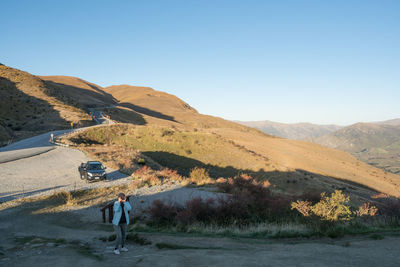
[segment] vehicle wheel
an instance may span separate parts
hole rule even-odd
[[[85,178],[85,176],[84,175],[80,175],[80,177],[83,181]]]

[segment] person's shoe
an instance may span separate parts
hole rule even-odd
[[[123,247],[119,250],[122,252],[126,252],[129,250],[125,247]]]
[[[120,250],[116,249],[114,250],[114,254],[119,255],[120,254]]]

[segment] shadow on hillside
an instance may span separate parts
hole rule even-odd
[[[109,107],[101,109],[105,114],[109,115],[111,119],[124,123],[129,123],[137,125],[146,125],[146,121],[142,115],[136,112],[129,109],[117,106],[111,108]]]
[[[166,120],[174,122],[179,122],[175,120],[174,117],[167,115],[164,114],[150,109],[138,106],[131,103],[125,103],[127,102],[123,103],[119,103],[118,105],[129,109],[138,113],[144,114],[155,118]]]
[[[9,137],[3,136],[3,140],[0,139],[0,144],[6,144],[11,138],[14,141],[32,136],[40,132],[49,131],[59,129],[65,129],[70,127],[68,122],[60,116],[60,112],[46,101],[24,93],[23,91],[19,90],[16,84],[8,79],[0,77],[0,87],[1,91],[0,98],[0,113],[1,111],[0,125],[3,126],[8,136]]]
[[[94,86],[89,86],[96,91],[94,91],[65,84],[51,81],[43,80],[46,85],[48,95],[52,96],[56,98],[60,101],[64,103],[74,105],[86,110],[89,108],[102,107],[111,106],[109,105],[114,105],[118,102],[112,95],[107,93],[99,88]]]
[[[106,108],[110,109],[110,106],[123,107],[132,111],[132,121],[139,125],[145,125],[146,121],[141,114],[144,114],[156,118],[170,121],[177,122],[172,116],[166,115],[157,111],[129,103],[119,103],[112,95],[97,87],[89,84],[89,85],[94,91],[65,84],[48,81],[43,81],[46,85],[48,94],[56,98],[63,103],[75,106],[88,111],[89,108]]]
[[[163,166],[176,170],[182,175],[187,177],[190,175],[190,171],[195,167],[207,169],[211,177],[215,179],[221,177],[233,177],[239,174],[244,173],[248,174],[260,180],[268,180],[273,184],[277,184],[282,188],[302,188],[303,186],[310,185],[315,182],[323,183],[329,185],[329,190],[340,190],[358,195],[364,198],[369,198],[373,195],[378,193],[377,191],[367,186],[354,182],[338,178],[314,173],[299,169],[291,172],[273,171],[266,171],[262,169],[256,171],[249,169],[240,169],[230,166],[222,167],[201,162],[201,161],[172,153],[160,151],[153,152],[142,152],[144,155],[149,157]]]

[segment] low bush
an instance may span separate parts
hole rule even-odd
[[[254,223],[268,221],[278,221],[283,219],[291,213],[289,207],[290,200],[278,195],[274,196],[267,187],[257,182],[251,176],[242,175],[233,179],[228,179],[228,181],[219,185],[224,191],[231,194],[216,199],[210,198],[205,200],[201,198],[195,198],[186,202],[182,207],[172,204],[165,204],[158,200],[154,201],[149,210],[151,224],[163,225],[167,224],[187,226],[196,223],[212,223],[218,225],[228,225],[236,223],[247,225]]]
[[[60,200],[63,204],[68,205],[73,205],[73,198],[72,194],[68,191],[60,191],[62,192],[57,192],[52,195],[52,199],[56,200]]]
[[[392,217],[397,219],[400,220],[400,199],[387,198],[382,200],[381,201],[379,205],[379,214],[382,215],[389,217]]]
[[[214,183],[214,180],[210,178],[210,176],[207,170],[203,168],[198,167],[194,167],[190,172],[190,181],[195,184],[198,185],[202,185],[212,183]]]
[[[151,220],[151,224],[160,225],[158,226],[172,224],[175,222],[177,214],[178,214],[178,209],[175,205],[171,204],[166,204],[161,201],[161,200],[155,200],[149,208],[148,210]]]
[[[343,194],[341,190],[337,190],[330,195],[332,196],[327,196],[326,193],[322,193],[320,201],[314,204],[310,201],[299,200],[291,203],[291,209],[296,210],[305,217],[317,217],[324,221],[338,222],[336,221],[348,221],[353,219],[356,217],[371,216],[371,217],[376,215],[378,211],[377,207],[373,206],[369,203],[365,203],[356,210],[353,210],[349,204],[350,200],[350,197]]]
[[[134,175],[141,178],[143,183],[149,186],[161,185],[163,181],[157,176],[156,171],[152,170],[150,167],[146,166],[143,167],[135,171]]]

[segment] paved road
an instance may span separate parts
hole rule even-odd
[[[49,142],[51,132],[55,137],[74,131],[85,129],[90,127],[85,127],[87,128],[71,129],[53,131],[37,136],[25,139],[11,144],[7,146],[0,149],[0,163],[8,162],[41,154],[49,151],[55,149],[55,145]],[[104,117],[102,112],[93,109],[89,109],[91,113],[95,116],[94,118],[95,122],[99,125],[105,125],[114,124],[114,122],[108,118]]]
[[[114,122],[110,119],[106,118],[102,112],[94,109],[89,108],[89,109],[91,116],[95,115],[94,119],[97,124],[114,124]]]
[[[55,149],[55,145],[49,142],[50,134],[53,133],[55,137],[73,131],[73,130],[69,129],[65,130],[54,131],[37,136],[22,140],[9,145],[0,149],[0,163],[3,163],[24,158],[41,154],[49,151]]]
[[[4,201],[37,194],[41,194],[55,190],[70,190],[82,188],[91,188],[125,182],[130,179],[128,176],[110,168],[107,169],[108,177],[108,181],[88,184],[86,181],[81,180],[77,169],[80,163],[93,160],[80,151],[75,149],[57,146],[49,142],[50,134],[53,133],[54,137],[81,129],[70,129],[66,130],[54,131],[17,142],[0,149],[0,201]],[[108,124],[108,119],[100,119],[103,117],[101,113],[96,113],[99,119],[99,122]]]

